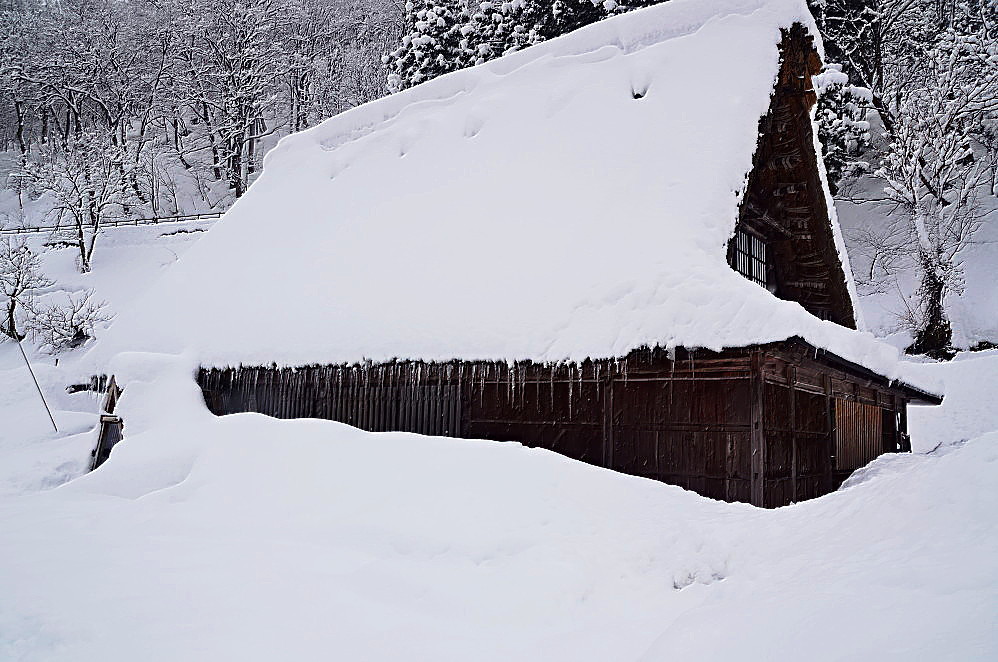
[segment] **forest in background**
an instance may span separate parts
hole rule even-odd
[[[118,219],[156,217],[225,209],[253,183],[265,153],[279,138],[365,102],[560,35],[596,21],[645,6],[654,1],[528,0],[470,3],[459,0],[58,0],[54,2],[7,1],[0,12],[0,175],[8,196],[0,207],[0,226],[60,224],[55,242],[77,250],[79,270],[88,271],[103,226]],[[943,357],[952,354],[952,332],[944,300],[964,286],[961,256],[988,220],[998,172],[998,8],[987,0],[810,0],[827,48],[827,66],[816,82],[820,94],[817,118],[831,185],[839,196],[877,207],[886,221],[852,239],[870,263],[861,280],[889,279],[904,271],[917,272],[920,286],[902,321],[915,337],[909,351]],[[46,317],[31,310],[30,293],[45,281],[25,244],[9,238],[0,243],[0,290],[5,308],[0,330],[14,338]],[[92,327],[100,306],[77,301],[77,316],[91,323],[62,330],[72,339]]]

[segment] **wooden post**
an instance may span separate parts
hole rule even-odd
[[[613,441],[614,437],[613,430],[613,410],[614,406],[613,395],[613,390],[614,378],[611,373],[607,378],[604,386],[603,403],[603,426],[602,465],[606,468],[612,468],[613,462]]]
[[[825,486],[824,493],[830,493],[833,489],[833,470],[835,462],[835,443],[836,439],[835,420],[835,413],[834,400],[832,396],[831,378],[826,373],[823,377],[826,403],[828,451],[826,455],[825,478]]]
[[[791,502],[797,502],[798,498],[798,457],[797,440],[795,384],[796,380],[796,366],[789,365],[787,369],[790,404],[790,440],[792,453],[791,454]]]
[[[899,451],[904,452],[911,452],[912,450],[907,428],[907,399],[901,399],[901,402],[899,416]]]
[[[463,432],[464,420],[464,396],[463,369],[459,367],[455,398],[456,400],[455,427],[454,436],[461,437]]]
[[[761,353],[758,349],[751,354],[751,396],[752,400],[750,424],[751,446],[751,504],[760,507],[765,507],[765,470],[766,464],[763,399],[763,385],[761,359]]]

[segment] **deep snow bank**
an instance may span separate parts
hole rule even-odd
[[[940,407],[913,406],[909,408],[909,426],[912,436],[913,449],[917,451],[928,451],[940,444],[947,445],[958,441],[970,439],[998,429],[998,408],[995,403],[998,392],[998,349],[984,352],[965,352],[958,354],[951,362],[904,363],[904,377],[913,381],[931,379],[940,383],[947,396]]]
[[[512,444],[368,433],[327,421],[280,421],[252,414],[215,418],[191,406],[197,390],[176,378],[168,416],[139,404],[165,397],[169,380],[132,384],[132,433],[102,469],[51,492],[0,500],[0,659],[96,661],[241,659],[468,660],[788,659],[806,650],[809,659],[985,660],[998,654],[994,619],[998,574],[998,491],[998,434],[930,455],[895,456],[861,485],[777,512],[709,501],[677,488],[611,472]],[[905,463],[902,471],[889,470],[894,458]]]
[[[66,393],[67,385],[86,381],[96,372],[103,372],[107,365],[78,367],[77,351],[56,357],[39,352],[29,338],[23,345],[60,430],[54,432],[17,345],[11,342],[0,342],[0,495],[45,489],[79,476],[88,469],[101,398],[86,392]],[[92,273],[80,274],[75,267],[75,252],[71,249],[45,249],[46,235],[28,236],[27,244],[41,255],[44,273],[59,284],[39,293],[38,302],[49,304],[64,302],[67,294],[93,289],[95,300],[107,302],[107,312],[113,316],[142,296],[142,288],[193,244],[201,233],[189,230],[207,227],[205,222],[186,224],[188,232],[177,233],[168,226],[119,227],[100,236]],[[98,337],[103,337],[103,329],[98,329]]]

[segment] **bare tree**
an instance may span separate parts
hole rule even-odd
[[[38,256],[31,251],[22,240],[14,240],[5,237],[0,243],[0,294],[3,298],[4,317],[0,324],[0,334],[15,340],[22,340],[26,335],[17,327],[24,313],[31,309],[35,292],[52,284],[42,273]]]
[[[49,195],[52,206],[52,213],[60,224],[66,223],[71,233],[71,239],[78,249],[78,267],[83,272],[90,272],[95,244],[104,223],[109,217],[122,216],[135,199],[121,173],[125,167],[122,147],[111,144],[106,135],[95,133],[88,133],[72,139],[63,147],[48,145],[36,150],[36,158],[27,161],[15,176],[40,195]]]
[[[287,72],[286,46],[284,37],[277,30],[281,12],[276,0],[251,0],[244,2],[229,0],[213,0],[209,3],[191,2],[183,6],[181,18],[186,37],[181,49],[181,84],[186,96],[184,103],[188,112],[204,125],[214,167],[219,177],[227,182],[237,198],[245,191],[262,155],[258,152],[259,140],[282,128],[284,121],[278,115],[280,82]]]
[[[915,321],[915,341],[908,351],[943,356],[951,352],[952,330],[943,305],[946,294],[963,288],[961,255],[985,220],[978,199],[989,187],[997,155],[975,138],[987,116],[998,108],[998,49],[994,42],[951,30],[930,50],[909,76],[909,85],[897,92],[893,135],[878,174],[884,179],[886,196],[897,215],[895,221],[879,236],[883,254],[895,254],[905,246],[910,247],[920,273],[919,304]]]

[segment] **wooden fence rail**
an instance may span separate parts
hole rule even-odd
[[[129,219],[123,219],[101,223],[100,229],[148,225],[170,224],[206,220],[215,220],[221,217],[224,213],[223,211],[160,217]],[[59,230],[70,230],[73,226],[61,225],[51,225],[47,226],[37,226],[21,228],[0,228],[0,235],[34,234]]]

